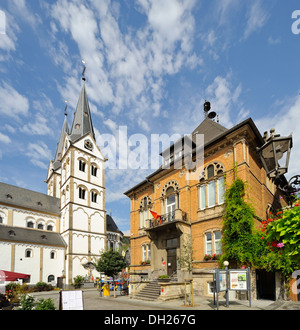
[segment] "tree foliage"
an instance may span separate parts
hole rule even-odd
[[[115,277],[122,269],[126,268],[126,263],[123,256],[118,252],[111,249],[109,251],[105,252],[103,252],[101,256],[95,263],[95,267],[98,272],[104,272],[107,276],[111,277]]]
[[[220,259],[221,266],[225,260],[226,260],[232,263],[243,264],[247,263],[249,264],[253,264],[253,243],[254,238],[252,234],[254,227],[254,218],[255,212],[251,205],[245,202],[244,198],[245,194],[245,184],[242,180],[238,178],[233,183],[230,188],[226,191],[225,198],[225,208],[222,240],[223,250],[223,254]]]
[[[255,212],[252,206],[244,201],[246,184],[238,177],[225,193],[225,207],[222,242],[223,246],[223,254],[220,259],[220,266],[222,267],[224,261],[227,260],[232,263],[239,265],[246,265],[251,266],[269,271],[279,271],[285,276],[289,276],[294,270],[299,269],[300,261],[300,204],[298,199],[293,207],[277,211],[276,215],[270,216],[268,220],[262,221],[261,230],[254,229],[254,222]]]

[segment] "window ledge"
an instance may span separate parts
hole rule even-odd
[[[220,217],[222,216],[224,211],[225,205],[223,204],[219,205],[217,205],[201,210],[200,209],[197,211],[198,215],[198,220],[201,221],[208,220]]]

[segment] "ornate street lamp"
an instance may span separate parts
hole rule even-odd
[[[275,128],[270,130],[271,135],[269,139],[266,132],[265,135],[265,144],[261,148],[257,148],[258,153],[259,152],[261,160],[266,171],[269,177],[277,179],[288,171],[288,167],[290,158],[291,149],[293,145],[292,138],[292,133],[287,137],[282,137],[278,134],[275,134]]]

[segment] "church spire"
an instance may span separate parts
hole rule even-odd
[[[54,170],[55,170],[60,167],[61,164],[60,163],[62,152],[63,145],[65,136],[65,134],[69,134],[69,128],[67,120],[67,111],[66,113],[67,108],[67,104],[66,102],[65,111],[65,117],[61,133],[59,141],[57,145],[57,148],[53,164]]]
[[[89,103],[86,91],[85,84],[85,71],[86,67],[84,66],[82,77],[82,87],[80,95],[76,109],[70,135],[71,141],[73,142],[77,140],[86,134],[91,133],[95,141],[95,137],[89,104]],[[83,60],[83,65],[85,63]]]

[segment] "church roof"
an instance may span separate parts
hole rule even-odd
[[[108,232],[115,232],[123,234],[119,229],[115,222],[111,216],[107,214],[106,217],[106,228]]]
[[[0,203],[4,203],[7,205],[18,207],[22,207],[40,212],[44,212],[57,215],[58,217],[60,214],[60,199],[37,192],[0,182]]]
[[[95,139],[95,137],[92,120],[91,115],[88,98],[87,95],[85,86],[85,82],[83,82],[83,86],[82,87],[81,92],[76,109],[72,126],[70,134],[71,141],[74,142],[88,133],[91,133],[94,139]]]
[[[5,241],[34,244],[51,246],[60,247],[67,247],[65,242],[60,234],[56,232],[37,230],[28,228],[12,227],[13,226],[0,225],[0,240]]]
[[[60,168],[61,164],[60,159],[61,161],[61,157],[64,140],[65,134],[69,134],[69,128],[67,120],[67,115],[65,115],[65,117],[61,133],[59,141],[57,145],[57,148],[53,164],[54,171],[55,170],[59,168]]]

